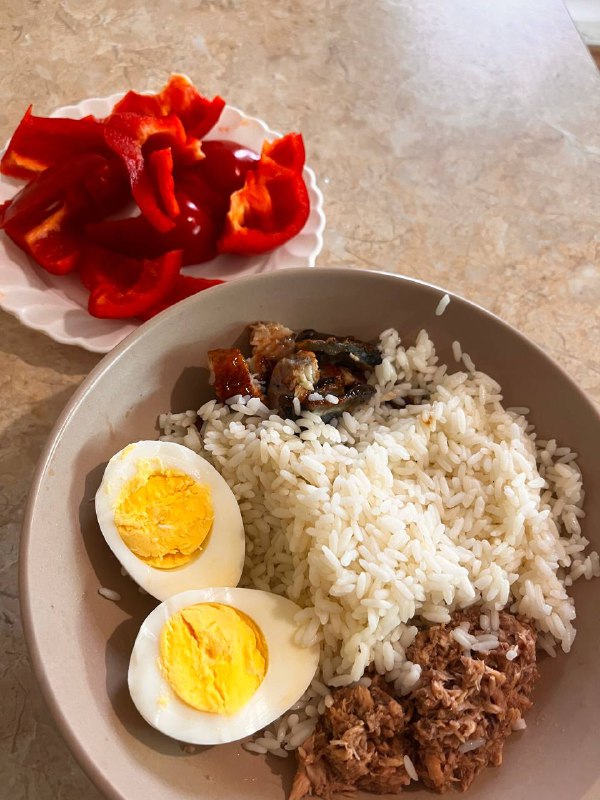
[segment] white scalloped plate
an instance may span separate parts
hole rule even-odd
[[[76,345],[93,352],[106,353],[142,323],[95,319],[87,313],[87,292],[74,275],[55,277],[37,267],[5,234],[0,233],[0,307],[15,316],[26,326],[41,331],[60,343]],[[311,210],[306,224],[300,233],[276,250],[258,257],[243,257],[224,255],[204,264],[185,268],[186,274],[231,280],[244,276],[293,267],[314,267],[316,259],[322,248],[325,222],[322,194],[318,188],[314,171],[305,166],[304,178],[309,194]],[[235,141],[255,151],[260,151],[263,142],[280,136],[260,120],[249,116],[234,107],[226,106],[219,122],[205,138]],[[76,105],[61,107],[49,115],[77,118],[90,114],[99,117],[107,116],[123,93],[118,93],[105,98],[89,98]],[[23,182],[0,176],[0,203],[9,199],[23,186]]]

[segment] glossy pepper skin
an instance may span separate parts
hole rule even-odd
[[[88,302],[89,313],[94,317],[113,319],[124,319],[136,317],[147,312],[163,300],[174,289],[181,266],[181,251],[173,251],[155,259],[142,261],[140,275],[135,282],[127,286],[116,282],[98,282],[91,291]],[[107,253],[106,256],[110,258],[113,254]]]
[[[195,175],[199,177],[215,192],[228,199],[233,192],[242,188],[247,173],[256,166],[260,158],[259,154],[235,142],[218,140],[204,141],[202,147],[205,158],[181,175]]]
[[[67,159],[86,153],[103,154],[105,150],[102,123],[91,116],[80,119],[38,117],[33,115],[29,106],[13,135],[0,162],[0,170],[3,174],[28,180],[54,165],[64,163]]]
[[[69,162],[55,165],[40,173],[10,201],[4,205],[0,225],[11,239],[48,272],[59,275],[68,273],[76,269],[84,242],[81,229],[83,222],[103,216],[109,208],[119,208],[127,201],[126,182],[118,164],[108,160],[103,156],[89,153],[72,158]]]
[[[224,229],[218,243],[219,252],[246,255],[255,255],[270,251],[287,241],[299,232],[306,223],[310,210],[309,195],[301,173],[304,161],[304,150],[301,137],[296,134],[291,134],[279,141],[277,150],[273,145],[265,145],[256,169],[247,172],[244,186],[232,195]],[[279,163],[273,158],[273,154],[283,163]]]
[[[301,174],[305,163],[305,150],[302,135],[295,133],[291,133],[271,142],[265,142],[262,149],[262,155],[263,159],[270,159],[280,166],[295,172]]]
[[[122,256],[111,252],[102,247],[88,246],[85,250],[79,264],[79,276],[82,283],[93,295],[96,289],[94,311],[98,313],[98,298],[101,292],[104,298],[105,307],[99,312],[106,314],[106,304],[109,297],[113,309],[119,314],[123,312],[122,299],[129,292],[138,290],[141,277],[151,261],[157,262],[168,271],[167,281],[170,285],[170,268],[176,261],[172,254],[165,254],[157,259],[144,259]],[[171,287],[161,299],[157,297],[164,289],[164,283],[158,284],[154,287],[155,304],[143,311],[136,310],[135,316],[142,321],[147,320],[179,301],[206,289],[225,282],[218,279],[198,278],[181,274],[177,274]],[[166,255],[170,257],[167,264],[164,263]]]
[[[102,215],[107,212],[107,206],[123,205],[127,197],[127,188],[123,181],[124,177],[119,167],[101,155],[91,153],[74,157],[68,162],[55,165],[37,175],[10,200],[5,203],[2,224],[25,222],[50,211],[58,201],[69,197],[72,210],[80,215],[83,211]]]
[[[222,280],[189,276],[180,274],[178,276],[175,284],[169,295],[156,305],[146,312],[138,314],[138,318],[144,321],[149,319],[174,304],[208,288],[224,283]]]
[[[104,122],[104,136],[106,144],[121,160],[128,174],[133,197],[141,211],[153,226],[163,232],[174,228],[173,220],[175,204],[172,184],[157,184],[154,179],[147,155],[148,150],[163,149],[167,146],[174,147],[185,145],[186,135],[182,123],[176,115],[160,118],[150,117],[132,113],[113,113]]]
[[[173,74],[167,84],[159,93],[152,95],[145,95],[130,91],[115,106],[112,112],[125,112],[157,117],[167,116],[171,114],[177,115],[181,121],[188,135],[196,139],[202,139],[217,123],[225,106],[225,101],[219,95],[210,100],[201,95],[189,79],[185,76],[178,74]]]
[[[150,174],[153,183],[156,188],[160,203],[164,211],[170,219],[174,219],[180,214],[180,209],[175,192],[175,183],[173,175],[173,170],[174,162],[171,148],[165,148],[151,152],[148,158]]]
[[[140,277],[144,264],[144,259],[124,256],[110,252],[104,248],[87,244],[82,252],[78,267],[79,278],[84,287],[91,291],[100,286],[110,284],[124,290],[135,284]]]
[[[180,211],[173,228],[166,232],[162,233],[152,226],[144,216],[140,215],[123,219],[102,221],[89,224],[85,228],[87,239],[97,245],[119,254],[131,257],[154,258],[174,249],[182,249],[182,266],[204,263],[216,257],[216,224],[212,216],[202,205],[197,203],[183,190],[177,190],[176,196]]]

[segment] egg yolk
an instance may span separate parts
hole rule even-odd
[[[201,603],[186,608],[171,617],[163,627],[160,638],[160,655],[162,671],[174,692],[187,704],[201,711],[222,714],[234,714],[244,706],[259,687],[267,671],[268,649],[262,632],[253,620],[233,607],[216,603]]]
[[[197,555],[213,524],[214,514],[210,488],[196,482],[191,476],[173,469],[159,470],[141,462],[137,466],[137,474],[123,489],[116,505],[114,521],[121,538],[130,550],[148,565],[161,569],[170,569],[186,563]]]

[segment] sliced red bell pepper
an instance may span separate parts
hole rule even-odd
[[[101,154],[106,152],[101,122],[90,115],[80,119],[34,117],[30,105],[13,135],[0,162],[0,172],[15,177],[29,179],[53,165],[61,163],[75,155],[90,152]]]
[[[156,259],[143,261],[139,279],[127,288],[112,282],[99,283],[91,292],[88,302],[88,310],[91,315],[99,318],[126,319],[139,316],[160,303],[173,290],[181,265],[181,251],[172,251]]]
[[[79,203],[80,208],[85,208],[85,214],[80,215],[85,220],[97,220],[113,214],[119,213],[126,206],[131,203],[132,195],[127,172],[121,162],[116,156],[109,154],[102,164],[88,173],[77,187],[82,193],[81,199]],[[69,204],[73,207],[73,201]]]
[[[39,174],[10,201],[3,214],[2,226],[10,237],[42,267],[53,274],[65,274],[74,270],[77,265],[82,245],[81,221],[96,216],[98,212],[97,199],[88,194],[88,184],[93,185],[96,174],[106,169],[108,161],[100,155],[86,154],[75,157],[66,163],[53,166]],[[108,199],[104,195],[102,203]]]
[[[62,202],[69,191],[94,175],[105,166],[107,160],[100,155],[92,154],[86,154],[75,157],[67,162],[55,165],[40,173],[18,192],[8,203],[5,209],[2,224],[6,225],[11,222],[20,223],[35,218],[38,224],[50,210],[56,208],[57,202]]]
[[[78,266],[78,274],[82,284],[91,291],[99,286],[107,284],[115,285],[124,291],[136,283],[140,278],[144,263],[144,259],[126,257],[93,245],[85,244]]]
[[[173,174],[173,159],[171,147],[151,152],[149,156],[149,168],[154,184],[157,188],[157,192],[163,209],[169,218],[173,219],[179,215],[180,210],[175,193],[175,184]]]
[[[116,113],[106,118],[104,129],[106,143],[120,158],[127,170],[134,199],[142,212],[159,231],[167,231],[174,227],[174,221],[162,208],[173,208],[172,199],[169,195],[170,187],[157,184],[147,163],[146,153],[171,146],[186,145],[186,135],[180,120],[174,115],[161,118],[148,117],[130,113]]]
[[[169,251],[177,249],[182,250],[182,265],[200,264],[217,256],[217,247],[218,229],[215,221],[208,210],[197,204],[183,190],[177,190],[176,197],[181,211],[172,230],[164,233],[159,232],[141,215],[125,219],[109,220],[88,224],[86,228],[87,237],[95,244],[126,256],[141,258],[155,258]]]
[[[310,209],[308,193],[301,175],[291,170],[280,167],[270,159],[261,159],[257,169],[247,172],[244,187],[231,196],[230,207],[226,220],[224,231],[218,242],[219,252],[252,255],[267,252],[279,246],[297,234],[303,227],[308,217]]]
[[[0,205],[0,228],[4,227],[5,218],[9,208],[11,201],[7,200]]]
[[[72,272],[77,266],[81,252],[82,244],[82,239],[73,226],[67,206],[63,203],[38,224],[34,226],[25,226],[16,222],[8,223],[5,227],[6,233],[17,245],[31,256],[39,265],[52,274],[63,275]]]
[[[181,213],[176,222],[176,226],[172,234],[172,245],[183,249],[182,260],[183,265],[199,264],[210,260],[217,255],[217,248],[218,230],[214,219],[210,212],[202,206],[194,202],[183,190],[177,192]]]
[[[113,107],[113,112],[128,112],[157,117],[176,114],[182,122],[187,134],[196,139],[202,139],[214,126],[218,121],[225,106],[223,98],[216,96],[211,100],[201,95],[192,83],[185,75],[173,74],[160,92],[154,95],[144,95],[130,91]]]
[[[163,115],[162,108],[157,95],[149,94],[141,94],[134,91],[128,91],[119,102],[116,103],[111,112],[112,113],[133,113],[145,116],[159,117]]]
[[[144,321],[149,319],[174,304],[193,295],[213,286],[221,284],[225,282],[223,280],[189,276],[180,274],[177,278],[174,288],[166,298],[146,312],[139,314],[138,317]]]
[[[188,169],[179,171],[177,177],[185,180],[186,176],[195,175],[202,179],[216,193],[227,198],[227,205],[231,194],[241,188],[244,184],[246,173],[257,165],[260,158],[259,154],[235,142],[216,140],[210,140],[202,143],[204,158]]]
[[[169,248],[165,248],[164,237],[170,234],[161,233],[142,215],[113,220],[102,220],[98,222],[93,222],[84,226],[87,239],[96,246],[105,248],[117,254],[134,258],[154,258],[164,254]]]
[[[211,100],[201,95],[192,83],[185,75],[173,74],[159,96],[165,113],[175,113],[181,120],[187,133],[198,139],[202,139],[214,126],[218,121],[225,106],[225,100],[217,95]]]
[[[305,163],[305,150],[302,135],[295,133],[290,133],[282,137],[271,142],[265,142],[262,151],[262,156],[267,157],[274,161],[279,165],[297,172],[301,173]]]
[[[224,222],[229,206],[229,199],[231,192],[227,193],[216,189],[205,176],[204,171],[199,168],[204,164],[204,160],[196,164],[183,168],[175,168],[175,183],[178,191],[182,192],[199,207],[204,208],[213,218],[218,229],[220,230]]]

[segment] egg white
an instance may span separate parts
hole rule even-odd
[[[187,743],[209,745],[236,741],[261,729],[276,719],[298,701],[310,684],[318,667],[320,649],[318,644],[306,649],[297,645],[293,638],[298,626],[294,622],[294,616],[301,609],[288,599],[260,590],[216,587],[184,592],[161,603],[143,622],[133,648],[128,673],[129,690],[134,703],[142,716],[150,725],[170,737]],[[241,710],[230,716],[199,711],[184,703],[174,692],[161,672],[159,642],[161,630],[170,617],[182,609],[200,603],[218,603],[231,606],[247,615],[260,627],[268,647],[268,665],[265,677],[255,693]]]
[[[245,536],[241,514],[236,499],[226,482],[210,463],[188,448],[176,443],[159,441],[140,441],[126,447],[112,457],[105,470],[102,482],[96,494],[96,512],[100,528],[109,547],[133,580],[147,592],[161,601],[186,590],[217,586],[236,586],[241,576],[245,555]],[[174,469],[190,475],[199,483],[209,486],[214,510],[214,521],[210,532],[201,547],[201,552],[186,564],[167,570],[155,568],[136,556],[123,541],[114,523],[114,512],[124,486],[136,476],[139,460],[156,462],[157,469]]]

